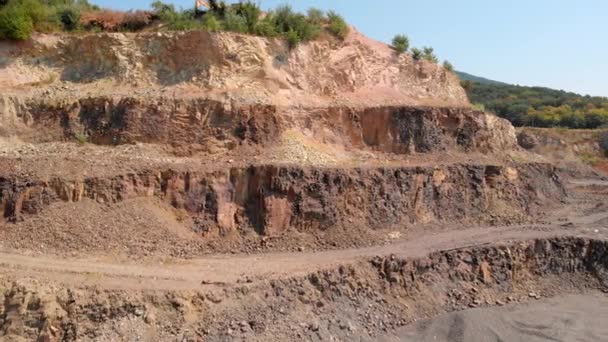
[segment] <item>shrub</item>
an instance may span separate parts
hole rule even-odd
[[[212,13],[208,13],[204,15],[203,19],[202,26],[205,30],[213,32],[221,30],[221,23],[217,17]]]
[[[165,22],[171,22],[177,17],[177,13],[174,6],[171,4],[167,4],[160,1],[154,1],[151,6],[154,12],[158,19]]]
[[[438,59],[434,53],[434,49],[431,47],[424,47],[423,50],[423,57],[424,59],[433,63],[438,63]]]
[[[78,28],[80,20],[81,14],[79,10],[71,7],[68,7],[63,9],[58,12],[59,19],[63,26],[64,30],[68,31],[72,31]]]
[[[405,53],[409,48],[409,38],[405,35],[401,34],[397,34],[393,39],[392,42],[392,46],[396,51],[399,54]]]
[[[486,110],[485,105],[478,103],[473,103],[472,105],[473,109],[480,111],[484,111]]]
[[[286,37],[288,44],[289,48],[292,49],[294,48],[300,43],[301,39],[301,38],[298,33],[294,30],[291,30],[286,33]]]
[[[258,5],[250,1],[246,1],[235,5],[234,9],[235,13],[245,19],[247,30],[247,32],[254,32],[254,30],[257,25],[259,18],[261,14],[261,10]]]
[[[310,8],[307,12],[307,17],[309,22],[313,24],[320,25],[326,18],[325,19],[325,14],[322,10],[315,8]]]
[[[345,39],[348,34],[349,30],[348,25],[342,16],[333,11],[328,11],[327,16],[329,23],[328,30],[334,35],[340,39]]]
[[[243,17],[235,12],[231,10],[226,13],[224,19],[223,28],[228,31],[238,32],[240,33],[244,33],[248,32],[248,26],[246,18]]]
[[[454,67],[453,66],[450,62],[446,60],[445,62],[444,60],[443,66],[445,70],[449,72],[453,72],[454,71]]]
[[[277,8],[274,13],[269,13],[268,15],[272,19],[268,19],[274,24],[276,32],[283,35],[287,39],[288,43],[291,48],[295,47],[299,42],[313,39],[317,37],[321,29],[319,25],[314,24],[308,20],[308,18],[302,14],[293,12],[290,6],[284,5]]]
[[[272,17],[267,15],[267,17],[263,20],[259,21],[254,29],[254,33],[261,36],[268,37],[276,37],[278,34],[277,30],[273,21]]]
[[[25,40],[30,38],[30,36],[34,29],[33,21],[24,8],[17,6],[10,6],[5,7],[0,10],[0,37],[2,38],[18,40]]]
[[[193,12],[185,11],[179,12],[168,22],[168,29],[178,31],[193,30],[198,29],[203,27],[203,22],[195,19]]]
[[[411,52],[414,60],[417,61],[421,60],[423,56],[423,52],[420,49],[416,48],[412,48]]]

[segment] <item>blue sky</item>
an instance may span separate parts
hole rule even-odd
[[[304,10],[312,6],[324,9],[335,9],[366,35],[388,43],[396,33],[406,33],[414,46],[430,45],[434,48],[441,59],[448,59],[460,70],[481,76],[505,82],[524,85],[537,85],[573,91],[585,94],[608,96],[608,1],[604,0],[392,0],[300,0],[296,1],[276,0],[258,0],[262,7],[269,8],[288,3],[298,10]],[[100,6],[118,9],[147,8],[152,1],[142,0],[121,1],[113,0],[91,0]],[[186,0],[169,1],[179,6],[190,7],[194,1]]]

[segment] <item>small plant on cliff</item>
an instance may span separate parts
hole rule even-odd
[[[310,8],[307,12],[307,16],[309,21],[313,24],[318,25],[322,24],[326,19],[325,14],[322,10],[315,8]]]
[[[410,45],[409,39],[406,35],[402,34],[398,34],[393,38],[392,42],[392,46],[395,51],[399,54],[403,54],[404,53],[409,49],[409,45]]]
[[[454,72],[454,68],[452,64],[448,61],[446,61],[448,60],[444,61],[443,66],[446,71],[450,72]]]
[[[438,63],[438,59],[436,56],[432,47],[424,47],[423,50],[423,58],[428,61],[434,63]]]
[[[75,138],[77,143],[82,146],[83,145],[85,145],[88,141],[88,136],[84,133],[80,132],[75,134]]]
[[[416,48],[412,48],[411,52],[412,54],[412,58],[416,61],[417,61],[421,60],[423,56],[423,52],[420,49]]]
[[[473,103],[472,106],[472,108],[479,111],[483,111],[485,112],[486,108],[485,110],[485,105],[478,103]]]
[[[343,17],[334,11],[328,11],[327,16],[329,22],[328,29],[332,34],[340,39],[345,39],[349,31],[349,27]]]

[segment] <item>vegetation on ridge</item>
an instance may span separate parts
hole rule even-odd
[[[412,57],[414,61],[425,60],[435,64],[439,64],[439,60],[435,53],[434,49],[431,47],[423,47],[423,49],[416,48],[412,48],[410,52]],[[394,49],[398,55],[408,52],[410,45],[410,41],[408,36],[404,34],[398,34],[393,37],[391,44],[393,49]],[[443,66],[446,71],[450,72],[454,72],[453,66],[449,61],[444,61]]]
[[[151,5],[153,11],[130,11],[126,12],[103,9],[90,4],[87,0],[0,0],[0,39],[27,40],[33,32],[74,31],[130,31],[138,31],[149,28],[156,30],[186,30],[231,31],[269,37],[281,37],[287,40],[291,48],[301,42],[316,39],[324,30],[340,39],[344,39],[349,31],[349,27],[343,17],[332,11],[324,12],[318,9],[310,9],[306,15],[293,11],[289,5],[283,5],[264,14],[259,6],[251,0],[230,5],[223,1],[210,1],[210,10],[202,11],[195,8],[187,9],[176,9],[174,5],[155,0]]]
[[[608,126],[608,98],[600,97],[584,96],[569,92],[540,87],[530,87],[487,82],[483,83],[468,81],[461,81],[467,93],[471,102],[482,106],[486,109],[510,121],[516,126],[551,127],[583,128],[590,129]]]

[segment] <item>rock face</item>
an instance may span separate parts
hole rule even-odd
[[[109,178],[86,178],[75,182],[59,178],[44,181],[29,179],[14,179],[0,178],[0,211],[7,220],[23,219],[25,215],[38,213],[55,201],[77,202],[87,198],[103,203],[115,203],[139,197],[158,197],[176,208],[185,210],[193,219],[195,231],[210,235],[223,235],[248,227],[262,235],[280,235],[288,231],[313,232],[351,224],[377,228],[402,227],[414,223],[426,222],[486,220],[492,218],[512,218],[535,213],[541,201],[546,204],[560,199],[565,194],[555,170],[550,165],[531,164],[512,167],[485,165],[456,165],[441,167],[396,167],[352,169],[308,168],[284,166],[255,166],[208,172],[177,172],[169,170],[158,172],[146,172]]]
[[[531,295],[549,295],[557,291],[568,291],[567,284],[585,283],[588,288],[600,288],[608,283],[608,244],[604,241],[570,238],[556,238],[460,249],[435,253],[419,258],[404,258],[396,256],[378,257],[351,264],[280,280],[235,286],[226,286],[220,291],[202,289],[196,292],[182,292],[160,293],[152,291],[135,295],[121,291],[75,290],[69,287],[55,288],[41,285],[0,284],[3,296],[0,306],[0,328],[5,336],[30,340],[113,340],[136,334],[160,341],[172,341],[177,336],[194,339],[203,335],[206,340],[241,339],[280,340],[314,339],[320,336],[332,336],[341,340],[377,340],[379,335],[413,322],[420,317],[474,307],[534,300]],[[229,300],[234,310],[226,311],[220,303]],[[529,292],[530,287],[539,292]]]
[[[204,150],[219,141],[232,150],[241,144],[267,145],[275,141],[286,130],[309,130],[317,140],[332,140],[348,148],[363,149],[400,154],[439,152],[451,150],[488,152],[514,149],[517,145],[514,129],[507,121],[485,113],[465,108],[400,107],[374,107],[360,108],[342,107],[289,109],[270,105],[233,105],[223,102],[201,98],[183,99],[158,98],[154,99],[127,97],[117,98],[101,97],[81,99],[76,101],[5,98],[3,104],[5,119],[0,125],[1,132],[16,134],[24,140],[36,142],[74,140],[78,137],[85,137],[90,143],[112,145],[138,142],[167,145],[182,149]]]
[[[0,87],[9,88],[27,84],[51,83],[54,79],[84,88],[100,82],[113,82],[136,89],[144,84],[148,90],[186,84],[212,95],[229,95],[238,102],[293,105],[325,103],[329,100],[355,104],[438,104],[464,106],[468,105],[467,98],[455,75],[434,64],[422,61],[416,62],[408,55],[397,56],[391,48],[384,44],[370,40],[353,30],[344,42],[328,38],[301,45],[290,51],[284,41],[224,32],[214,33],[195,31],[185,32],[128,34],[124,33],[56,36],[39,36],[28,44],[0,42],[0,60],[4,66],[0,71]]]

